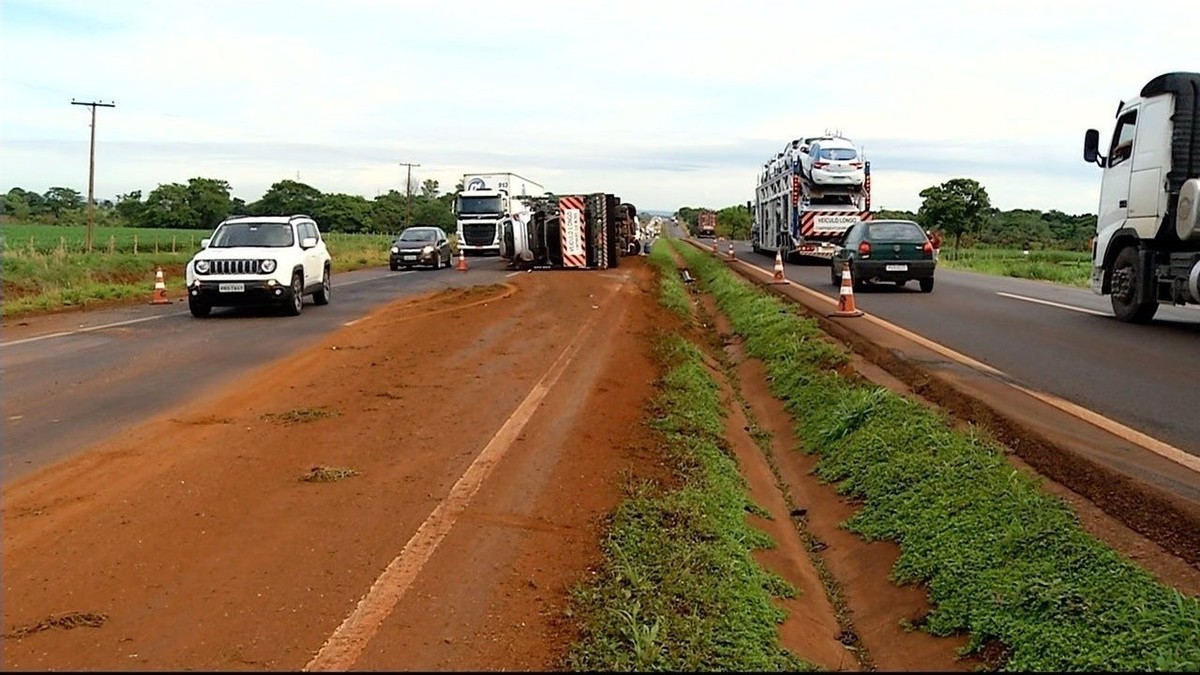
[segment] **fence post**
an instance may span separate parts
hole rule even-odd
[[[157,255],[159,252],[159,241],[156,237],[154,243],[154,253]]]
[[[172,242],[171,253],[174,254],[176,253],[176,237],[178,236],[173,234],[172,238]]]
[[[137,233],[134,233],[133,238],[133,252],[136,256],[138,253],[138,237]]]
[[[60,235],[60,239],[59,254],[65,254],[66,252],[65,237]]]
[[[115,253],[115,235],[110,235],[108,246],[108,253],[111,255]]]
[[[35,237],[31,236],[29,243],[29,250],[30,254],[36,253]]]

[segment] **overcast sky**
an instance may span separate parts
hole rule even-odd
[[[1091,212],[1097,203],[1099,171],[1081,160],[1084,129],[1095,127],[1108,136],[1119,99],[1134,97],[1146,81],[1163,72],[1200,69],[1195,0],[1122,2],[1103,0],[981,1],[901,0],[819,4],[800,0],[555,2],[235,0],[0,0],[0,189],[70,186],[86,194],[89,112],[70,100],[116,102],[98,112],[96,191],[98,199],[199,176],[229,180],[235,195],[252,202],[277,180],[298,178],[322,191],[373,196],[404,184],[403,162],[420,163],[413,173],[451,189],[464,172],[513,171],[557,192],[611,191],[647,210],[740,204],[752,198],[758,168],[793,138],[837,128],[863,147],[872,164],[874,207],[916,210],[921,189],[958,176],[982,181],[997,207]]]

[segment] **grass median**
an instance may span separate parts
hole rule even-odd
[[[627,671],[809,671],[815,668],[780,647],[776,629],[785,614],[772,603],[772,597],[789,597],[795,592],[783,579],[762,569],[751,557],[751,551],[774,545],[768,536],[746,523],[746,512],[760,510],[749,500],[746,485],[723,440],[725,410],[718,395],[720,390],[697,347],[679,335],[662,336],[655,353],[665,370],[654,403],[653,425],[661,435],[661,448],[674,472],[670,484],[643,482],[628,485],[629,495],[612,516],[602,544],[606,559],[596,578],[576,589],[574,601],[585,627],[583,639],[570,650],[567,666],[574,670]],[[660,268],[660,301],[681,316],[690,316],[690,299],[672,265],[669,248],[659,245],[651,255],[651,262]]]
[[[895,540],[903,551],[892,573],[896,583],[923,583],[934,608],[920,626],[934,635],[970,634],[967,651],[999,653],[998,664],[1008,670],[1194,671],[1200,668],[1200,602],[1164,585],[1084,531],[1072,510],[1006,461],[1001,450],[984,437],[955,430],[937,413],[869,382],[841,374],[846,354],[824,338],[815,322],[799,315],[793,307],[737,277],[711,256],[688,245],[672,243],[745,341],[747,352],[765,363],[774,395],[786,403],[806,451],[819,455],[818,475],[862,507],[844,526],[866,538]]]

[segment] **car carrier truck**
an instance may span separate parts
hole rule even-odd
[[[1162,305],[1200,304],[1200,72],[1171,72],[1151,79],[1132,100],[1120,102],[1106,156],[1100,153],[1100,134],[1095,128],[1085,131],[1084,160],[1102,168],[1096,235],[1092,243],[1091,287],[1096,293],[1110,296],[1113,314],[1123,322],[1148,323]]]
[[[698,223],[697,232],[697,238],[716,238],[716,213],[711,211],[703,210],[697,214]]]
[[[462,177],[463,190],[459,193],[455,203],[455,212],[457,223],[457,238],[459,249],[466,255],[501,254],[501,239],[504,226],[516,214],[527,211],[526,199],[544,195],[545,189],[540,184],[512,173],[469,173]]]
[[[846,140],[836,136],[826,135],[793,140],[764,164],[758,178],[752,210],[751,244],[755,252],[774,255],[778,250],[789,260],[805,257],[830,258],[840,245],[850,227],[856,223],[871,219],[870,163],[862,159],[859,153],[847,159],[833,162],[848,171],[862,171],[863,181],[837,184],[822,184],[813,180],[812,173],[805,173],[800,156],[808,153],[810,144],[823,140]],[[823,170],[827,167],[819,157],[808,166]]]

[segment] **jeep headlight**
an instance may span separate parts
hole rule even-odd
[[[265,274],[269,274],[275,271],[276,267],[276,261],[272,259],[265,259],[260,262],[260,266],[261,272]]]
[[[433,253],[435,249],[433,245],[427,245],[422,249],[423,253],[428,254]]]
[[[197,260],[194,265],[195,270],[197,274],[206,274],[210,272],[211,266],[210,262],[207,260]]]
[[[390,249],[393,254],[399,253],[399,248],[396,246],[394,246]]]

